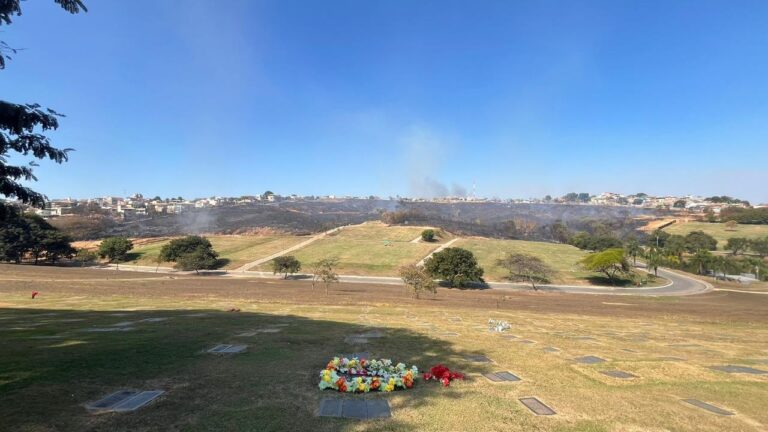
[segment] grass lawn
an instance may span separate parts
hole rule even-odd
[[[723,249],[728,239],[734,237],[757,238],[763,238],[768,236],[768,225],[739,224],[732,230],[728,230],[724,223],[687,222],[673,224],[663,230],[671,234],[685,235],[693,231],[701,230],[718,240],[718,249]]]
[[[308,270],[308,265],[325,258],[335,257],[339,258],[338,274],[348,275],[396,276],[398,266],[417,262],[426,256],[449,237],[445,236],[433,243],[410,242],[419,237],[425,227],[388,226],[375,222],[344,228],[336,234],[319,240],[292,253]],[[271,271],[271,262],[257,267],[256,270]]]
[[[304,237],[285,235],[250,236],[227,235],[206,236],[211,242],[213,247],[219,254],[221,258],[228,261],[224,268],[230,269],[238,267],[254,260],[265,257],[299,243],[308,237]],[[147,265],[151,266],[157,264],[156,260],[163,245],[167,244],[171,240],[164,240],[136,246],[131,252],[134,258],[127,264]],[[172,266],[172,263],[160,264],[166,266]]]
[[[718,293],[676,298],[651,298],[439,289],[437,297],[416,301],[404,296],[401,287],[340,284],[327,297],[305,282],[214,277],[169,277],[129,272],[0,265],[0,333],[3,343],[0,355],[0,429],[18,431],[143,431],[168,430],[201,431],[370,431],[533,431],[763,431],[768,424],[768,375],[726,374],[708,366],[734,364],[768,370],[768,295]],[[340,395],[317,390],[318,374],[333,354],[361,351],[426,368],[440,362],[469,376],[447,388],[418,379],[414,389],[387,394],[345,395],[341,398],[385,398],[392,408],[393,418],[366,422],[315,417],[321,399]],[[166,390],[162,397],[134,413],[91,415],[82,405],[123,388]],[[348,335],[365,331],[367,324],[383,329],[385,336],[362,345],[348,345],[343,339]],[[248,343],[248,352],[225,358],[203,352],[217,343]],[[533,416],[517,399],[535,395],[558,413],[552,416]],[[717,416],[679,401],[692,397],[735,412],[735,416]],[[523,379],[517,383],[493,384],[479,374],[506,369]],[[132,322],[133,332],[95,333],[83,330],[127,321]],[[485,328],[489,318],[509,321],[511,341]],[[596,355],[607,361],[597,364],[577,364],[574,357]],[[606,369],[631,373],[637,378],[622,380],[601,374]],[[240,332],[277,327],[282,331],[238,338]],[[494,364],[470,363],[464,356],[486,354]],[[28,297],[31,287],[42,293],[35,301]],[[154,317],[169,318],[161,322],[139,322]],[[240,313],[223,312],[232,306],[243,309]],[[558,352],[545,352],[544,347],[557,347]]]
[[[509,272],[496,265],[496,261],[510,253],[524,253],[539,257],[558,273],[553,283],[588,284],[590,283],[585,279],[596,274],[579,269],[578,262],[589,253],[570,245],[516,240],[505,240],[474,237],[458,240],[453,246],[465,248],[473,252],[483,270],[484,268],[486,281],[503,281],[507,279]]]

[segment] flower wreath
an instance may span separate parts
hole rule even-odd
[[[334,357],[320,373],[320,379],[319,388],[322,390],[331,388],[340,392],[359,393],[366,393],[372,391],[390,392],[399,389],[409,389],[413,387],[414,378],[418,376],[418,369],[415,365],[408,369],[404,363],[393,364],[392,360],[386,359],[378,360],[374,359],[344,358]]]
[[[440,381],[443,386],[445,387],[449,386],[451,381],[457,379],[463,380],[466,377],[461,373],[452,371],[447,367],[441,364],[439,364],[431,368],[429,372],[424,374],[423,377],[425,381],[434,380]]]

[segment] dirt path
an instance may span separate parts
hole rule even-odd
[[[426,260],[436,253],[441,251],[449,247],[454,243],[460,239],[457,237],[445,243],[434,250],[432,252],[417,263],[417,266],[423,266]]]
[[[300,249],[331,234],[338,232],[345,227],[337,227],[314,236],[309,239],[271,255],[251,262],[232,270],[234,272],[244,272],[249,269],[270,261],[278,257]]]

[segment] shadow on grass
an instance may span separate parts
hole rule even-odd
[[[436,383],[419,380],[413,389],[392,394],[374,393],[351,395],[318,390],[318,374],[332,357],[338,354],[367,351],[375,358],[387,358],[426,370],[439,362],[466,373],[488,371],[489,365],[465,363],[464,357],[478,352],[456,350],[452,343],[401,328],[386,328],[386,336],[362,346],[346,345],[344,337],[369,331],[369,327],[360,324],[274,314],[195,309],[178,310],[125,311],[26,309],[0,309],[0,327],[4,348],[0,353],[0,417],[11,430],[176,430],[310,430],[315,431],[380,429],[385,421],[387,429],[417,430],[419,425],[395,418],[367,422],[315,417],[320,399],[326,397],[390,399],[394,413],[403,406],[410,409],[428,406],[433,398],[459,399],[461,394],[457,389],[443,389]],[[161,399],[135,413],[93,416],[87,413],[82,405],[122,388],[161,389],[167,392]],[[204,353],[209,348],[221,343],[250,345],[246,353],[225,357]],[[106,328],[127,322],[132,331],[106,332],[87,332],[88,328]],[[281,330],[276,333],[260,333],[252,337],[239,337],[235,335],[272,326]],[[169,318],[161,322],[140,321],[158,317]]]
[[[585,278],[591,285],[611,287],[637,287],[635,280],[631,279],[620,278],[610,279],[605,276],[594,275],[596,276],[590,276]]]

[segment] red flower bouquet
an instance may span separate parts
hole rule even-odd
[[[457,379],[465,379],[464,375],[458,372],[453,372],[447,367],[441,364],[438,364],[430,369],[429,373],[424,373],[423,377],[425,381],[432,380],[436,380],[441,382],[444,387],[450,386],[450,381]]]

